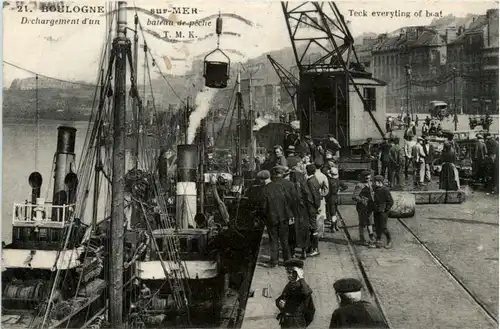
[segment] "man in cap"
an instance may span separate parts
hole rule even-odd
[[[405,159],[405,170],[404,168],[405,174],[405,179],[408,179],[409,175],[410,168],[414,169],[413,166],[414,166],[413,149],[417,142],[415,140],[411,139],[405,139],[404,149]]]
[[[282,182],[282,167],[275,171],[275,179],[264,186],[262,190],[261,203],[261,210],[264,215],[265,213],[267,231],[269,235],[270,249],[270,267],[274,267],[278,265],[279,253],[278,243],[281,245],[284,261],[290,259],[290,252],[288,242],[288,233],[289,229],[288,224],[291,217],[292,211],[290,208],[290,195],[284,190]],[[276,181],[276,177],[281,178]]]
[[[283,193],[284,193],[287,201],[288,221],[289,226],[289,230],[288,234],[291,257],[293,257],[295,250],[295,233],[295,219],[299,218],[300,214],[299,209],[300,199],[296,188],[294,183],[289,180],[290,168],[281,166],[277,166],[273,168],[273,173],[272,178],[273,182],[279,184],[282,188]]]
[[[361,293],[362,285],[359,280],[352,278],[345,278],[337,281],[333,284],[340,307],[333,312],[329,328],[331,329],[340,328],[377,328],[381,329],[389,328],[384,319],[384,317],[380,310],[368,302],[361,300]]]
[[[307,178],[306,176],[307,187],[310,197],[309,201],[308,199],[307,209],[309,216],[310,242],[309,254],[307,256],[311,257],[319,255],[319,251],[318,244],[319,246],[318,225],[318,215],[320,210],[322,197],[320,192],[321,188],[319,181],[315,175],[316,171],[316,166],[312,164],[306,166]]]
[[[366,170],[361,173],[360,177],[360,181],[355,187],[353,194],[353,199],[356,203],[356,209],[358,213],[359,227],[359,236],[361,244],[366,244],[364,229],[367,228],[369,235],[370,241],[367,246],[373,245],[375,238],[373,232],[373,210],[374,194],[372,186],[370,181],[371,177],[371,172]]]
[[[277,318],[282,328],[295,328],[293,329],[305,328],[314,320],[315,308],[312,297],[312,291],[308,284],[304,281],[304,273],[303,269],[304,265],[303,261],[296,259],[290,259],[284,263],[287,272],[288,282],[280,296],[276,300],[276,305],[279,309],[280,313]]]
[[[248,192],[248,200],[250,213],[252,213],[256,219],[262,223],[266,224],[266,217],[261,208],[260,207],[262,200],[263,195],[262,192],[265,185],[271,183],[270,174],[269,170],[262,170],[257,173],[255,182],[251,187]]]
[[[326,174],[329,184],[329,192],[326,197],[327,211],[328,220],[331,221],[331,228],[332,232],[338,231],[337,211],[338,199],[338,194],[339,192],[347,189],[346,184],[339,179],[339,175],[338,168],[334,166],[327,168]]]
[[[484,183],[484,167],[485,159],[488,153],[486,145],[484,142],[484,138],[481,134],[477,134],[476,137],[477,141],[474,148],[472,156],[474,170],[475,174],[475,178],[477,182]]]
[[[318,238],[322,238],[324,234],[324,223],[327,218],[326,209],[326,202],[325,198],[329,193],[329,184],[328,179],[322,171],[323,165],[315,161],[316,172],[315,170],[315,176],[318,181],[320,186],[321,202],[317,219],[318,223]]]
[[[424,158],[425,164],[425,179],[427,182],[431,182],[431,165],[434,161],[434,156],[435,152],[434,147],[432,144],[430,144],[428,136],[424,136],[426,137],[423,137],[423,141],[424,141],[422,145],[425,156]]]
[[[415,172],[414,173],[414,183],[417,185],[422,186],[424,185],[425,171],[425,154],[423,146],[425,140],[421,137],[417,137],[417,142],[413,148],[412,152],[413,154]],[[419,177],[417,178],[417,173]]]
[[[382,233],[385,235],[387,242],[385,246],[386,250],[392,248],[392,243],[391,236],[387,228],[388,211],[392,208],[394,202],[391,193],[388,187],[384,186],[384,177],[378,175],[374,177],[374,222],[376,234],[376,247],[382,247],[381,239]]]
[[[295,151],[295,147],[292,145],[290,145],[287,150],[288,154],[286,159],[287,161],[287,165],[289,168],[293,168],[294,167],[301,161],[299,157],[297,157]]]
[[[390,173],[389,175],[388,170],[390,167],[390,151],[391,145],[389,142],[388,138],[385,138],[380,146],[380,152],[381,169],[380,174],[385,177],[387,172],[388,176],[387,174],[388,180],[390,177]]]
[[[399,137],[394,137],[392,145],[389,153],[390,157],[389,178],[389,183],[391,187],[401,186],[402,182],[402,170],[404,166],[405,160],[404,150],[398,145],[400,141]]]

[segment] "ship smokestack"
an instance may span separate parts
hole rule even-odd
[[[70,203],[69,197],[76,187],[76,176],[73,172],[75,157],[75,151],[76,129],[72,127],[60,126],[58,129],[57,143],[56,158],[54,181],[54,186],[52,204],[55,205],[61,205]]]
[[[197,188],[196,184],[197,180],[198,156],[198,147],[194,144],[177,145],[177,165],[176,206],[176,215],[177,227],[184,230],[190,226],[194,228],[196,227],[195,221],[194,219],[197,212]]]

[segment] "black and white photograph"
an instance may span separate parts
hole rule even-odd
[[[395,0],[347,0],[314,2],[263,0],[162,1],[144,0],[111,1],[83,0],[79,1],[3,1],[2,176],[1,327],[7,329],[137,329],[156,328],[272,329],[339,328],[416,329],[493,329],[499,327],[499,1]]]

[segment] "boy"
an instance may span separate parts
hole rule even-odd
[[[390,234],[387,228],[388,211],[392,208],[394,202],[391,193],[388,187],[384,186],[383,182],[385,177],[378,175],[374,177],[374,220],[376,235],[376,242],[375,246],[369,246],[380,248],[382,247],[381,239],[382,233],[385,235],[387,242],[385,246],[386,250],[392,248],[392,243]]]

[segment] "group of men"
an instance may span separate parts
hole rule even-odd
[[[363,157],[372,159],[372,169],[376,175],[380,174],[382,177],[387,178],[390,188],[399,188],[403,183],[403,173],[407,180],[412,170],[415,185],[422,186],[431,181],[431,165],[434,161],[435,151],[433,146],[429,141],[428,137],[416,137],[408,136],[403,146],[400,145],[399,137],[385,138],[376,151],[371,144],[371,140],[367,140],[363,146]]]

